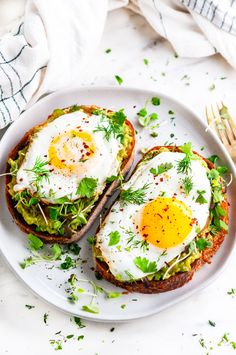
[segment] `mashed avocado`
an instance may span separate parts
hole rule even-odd
[[[12,173],[12,177],[11,181],[8,185],[8,191],[12,198],[15,204],[15,207],[28,225],[34,225],[37,231],[46,232],[50,234],[56,234],[65,235],[72,234],[81,226],[86,224],[88,215],[92,210],[94,205],[99,198],[98,194],[90,198],[81,198],[75,201],[70,201],[67,197],[59,199],[58,204],[48,205],[43,203],[37,195],[33,196],[26,190],[16,193],[13,188],[16,183],[16,172],[21,165],[28,148],[28,146],[19,151],[16,160],[9,159],[8,163],[10,167],[10,172]],[[124,136],[121,149],[118,154],[118,159],[120,163],[128,156],[129,146],[133,139],[132,134],[128,126],[124,124]],[[49,119],[50,122],[62,115],[76,111],[82,108],[76,105],[69,108],[63,109],[55,109]],[[35,132],[40,129],[40,126],[35,128]]]

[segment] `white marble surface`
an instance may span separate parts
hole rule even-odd
[[[224,333],[229,333],[229,341],[236,341],[236,331],[235,327],[236,311],[236,298],[226,293],[232,288],[236,288],[235,267],[236,252],[233,256],[226,270],[214,284],[183,302],[155,316],[125,324],[105,324],[85,322],[86,327],[82,329],[78,328],[68,315],[62,313],[38,299],[24,287],[0,260],[0,354],[31,354],[55,354],[54,346],[50,345],[49,339],[61,339],[60,335],[54,334],[59,331],[65,336],[69,334],[84,335],[84,339],[79,341],[71,339],[62,343],[63,349],[58,353],[92,355],[129,354],[170,355],[174,354],[180,355],[217,354],[228,354],[235,353],[230,342],[217,346]],[[216,55],[210,58],[194,59],[183,59],[175,57],[172,49],[167,42],[160,39],[145,21],[140,17],[125,10],[118,10],[109,15],[103,39],[99,49],[88,64],[87,73],[81,73],[81,85],[117,85],[113,75],[119,74],[123,79],[123,85],[160,90],[182,101],[201,115],[204,120],[204,105],[223,98],[229,106],[232,113],[236,114],[235,100],[236,78],[236,72],[228,66],[220,56]],[[45,313],[48,313],[48,321],[46,326],[43,319]],[[26,304],[36,306],[30,310],[25,307]],[[199,339],[204,339],[205,347],[200,345]],[[146,66],[143,61],[146,57],[150,63]],[[215,322],[215,327],[209,325],[208,320]],[[107,48],[113,49],[109,54],[104,53]],[[109,331],[114,327],[114,331]]]

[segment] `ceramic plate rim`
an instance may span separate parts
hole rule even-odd
[[[176,105],[180,106],[187,112],[194,116],[195,120],[202,129],[206,129],[207,125],[194,111],[177,99],[172,97],[167,94],[157,90],[150,90],[129,86],[118,87],[106,85],[104,86],[88,86],[78,87],[76,86],[51,93],[44,97],[32,106],[19,117],[19,119],[12,123],[7,130],[0,141],[0,145],[7,144],[8,136],[10,136],[12,131],[19,120],[24,120],[24,115],[29,113],[29,111],[35,111],[39,105],[43,105],[57,97],[71,92],[112,90],[117,92],[122,91],[134,92],[147,95],[147,97],[153,95],[161,96],[163,98],[171,101]],[[158,309],[153,309],[140,314],[138,313],[134,315],[127,315],[122,319],[117,319],[106,317],[105,319],[98,315],[93,315],[85,316],[84,314],[79,316],[84,319],[92,321],[108,323],[112,322],[116,322],[120,323],[143,318],[154,315],[190,297],[195,293],[207,287],[214,282],[225,269],[230,260],[235,247],[236,242],[235,237],[232,246],[232,247],[228,253],[227,257],[224,261],[222,267],[217,269],[212,276],[208,277],[204,282],[183,294],[176,299],[169,301],[162,306],[158,307]],[[44,301],[57,309],[73,316],[76,314],[69,311],[63,307],[48,300],[42,295],[37,292],[13,266],[4,254],[0,242],[0,252],[3,258],[6,263],[16,276],[18,280],[21,280],[28,289],[35,295]],[[208,131],[211,137],[224,153],[224,157],[229,165],[234,179],[236,179],[236,169],[226,149],[223,145],[220,140],[213,132],[211,128]],[[78,315],[77,311],[76,315]]]

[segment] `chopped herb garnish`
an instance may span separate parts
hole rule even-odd
[[[43,320],[46,325],[47,323],[47,322],[49,314],[48,313],[44,313]]]
[[[26,304],[25,307],[30,310],[34,308],[35,308],[35,306]]]
[[[145,273],[153,273],[157,271],[157,265],[155,261],[150,262],[147,258],[143,257],[145,258],[140,257],[136,257],[134,260],[135,265],[142,271]]]
[[[193,187],[192,177],[188,176],[187,176],[183,179],[182,180],[182,181],[184,192],[186,195],[190,195],[189,194]]]
[[[145,65],[148,65],[149,63],[148,59],[144,58],[143,60]]]
[[[207,201],[203,195],[207,192],[204,190],[197,190],[198,195],[196,199],[196,202],[200,203],[198,204],[203,204],[207,203]]]
[[[77,317],[75,317],[73,318],[75,322],[79,328],[84,328],[85,326],[82,321],[81,318]]]
[[[171,163],[163,163],[159,165],[158,165],[156,169],[155,168],[151,168],[150,171],[151,173],[155,175],[159,175],[169,170],[173,167],[173,164]]]
[[[231,288],[227,293],[229,295],[235,295],[236,293],[236,289],[235,288]]]
[[[219,158],[219,156],[215,155],[213,155],[207,158],[207,159],[214,164],[215,164],[215,163]]]
[[[75,262],[74,261],[70,256],[66,256],[66,257],[63,263],[62,262],[60,266],[61,268],[61,269],[65,270],[70,269],[70,268],[75,266]]]
[[[95,193],[97,186],[97,180],[93,178],[84,177],[80,182],[76,192],[80,197],[85,197],[89,198],[93,196]]]
[[[110,232],[109,236],[110,240],[109,238],[109,244],[107,245],[112,246],[113,246],[119,243],[120,239],[120,233],[117,231],[113,231],[111,232]]]
[[[49,180],[49,170],[45,168],[49,163],[48,161],[44,161],[40,156],[36,158],[35,163],[32,169],[24,169],[25,171],[30,172],[34,175],[32,182],[33,183],[34,183],[38,191],[39,189],[39,183],[44,179]]]
[[[151,137],[156,138],[158,135],[158,133],[156,132],[152,132],[150,133]]]
[[[212,246],[212,242],[211,242],[208,240],[204,238],[200,238],[196,240],[196,245],[199,251],[203,251],[204,249],[209,248]]]
[[[40,239],[36,237],[32,238],[32,234],[29,234],[28,238],[29,242],[28,247],[32,253],[34,255],[22,260],[24,261],[20,263],[20,265],[23,269],[37,263],[42,261],[47,262],[54,261],[60,258],[62,252],[61,248],[58,244],[54,244],[49,248],[47,253],[45,254],[39,253],[39,250],[43,249],[42,248],[41,243],[42,243]],[[38,240],[40,240],[40,244]]]
[[[113,113],[111,116],[107,117],[108,116],[103,116],[103,120],[105,123],[105,125],[101,125],[97,126],[94,132],[103,132],[105,137],[109,142],[110,137],[112,136],[117,139],[119,138],[121,142],[123,142],[124,136],[124,123],[126,119],[126,116],[123,109]]]
[[[79,341],[83,339],[84,339],[84,335],[81,335],[77,337],[78,342]]]
[[[149,122],[154,121],[158,119],[158,117],[157,113],[154,113],[148,114],[146,107],[142,107],[137,114],[139,116],[138,119],[140,125],[144,127],[146,127],[151,123]]]
[[[123,83],[123,79],[118,75],[115,75],[115,78],[119,85],[121,85]]]
[[[160,104],[160,98],[158,97],[152,97],[151,102],[154,106],[159,106]]]
[[[137,114],[138,115],[141,117],[143,117],[147,116],[147,111],[146,107],[142,107],[144,108],[141,108]]]
[[[82,310],[90,313],[97,314],[99,313],[99,309],[98,306],[91,304],[87,304],[89,305],[84,305],[82,306]]]
[[[131,187],[126,190],[121,190],[120,197],[120,199],[123,203],[128,204],[126,203],[136,204],[140,205],[146,201],[146,192],[149,187],[149,184],[145,183],[141,188],[134,190]]]
[[[185,153],[185,157],[177,162],[177,169],[178,173],[183,173],[188,174],[191,170],[191,159],[195,158],[194,157],[194,155],[192,151],[192,146],[191,142],[188,142],[178,148],[182,151],[181,152]]]
[[[210,326],[215,327],[216,325],[216,323],[210,320],[208,320],[209,325],[212,325]]]
[[[105,54],[106,52],[107,54],[111,52],[111,49],[109,48],[105,50]]]

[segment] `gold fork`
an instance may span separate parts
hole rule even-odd
[[[222,101],[221,104],[217,104],[215,108],[212,104],[210,108],[206,107],[206,115],[209,127],[210,127],[216,131],[218,135],[225,147],[228,151],[235,164],[236,162],[236,125],[234,121],[230,115],[227,107],[226,107]]]

